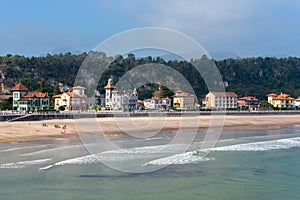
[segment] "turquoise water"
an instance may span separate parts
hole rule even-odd
[[[300,193],[300,129],[297,127],[289,129],[284,129],[277,131],[239,132],[224,133],[230,138],[223,137],[217,147],[212,149],[205,159],[199,159],[190,153],[181,154],[161,159],[155,159],[147,164],[153,165],[172,164],[162,169],[153,172],[136,174],[119,172],[108,167],[90,158],[88,154],[79,142],[65,140],[50,142],[14,143],[1,144],[0,153],[1,157],[0,174],[0,199],[223,199],[299,199]],[[160,136],[157,140],[153,139],[151,148],[133,148],[131,153],[138,156],[140,151],[146,154],[154,150],[162,140],[167,140],[169,136]],[[121,137],[113,139],[125,146],[131,143],[144,144],[141,141]],[[127,152],[124,159],[118,161],[125,164],[135,158]],[[117,152],[111,152],[107,157],[113,157]]]

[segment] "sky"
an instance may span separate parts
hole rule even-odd
[[[17,54],[28,56],[37,56],[70,51],[74,53],[88,52],[104,40],[116,34],[133,28],[154,27],[170,28],[190,36],[204,47],[212,57],[219,59],[230,57],[244,57],[271,56],[280,57],[295,56],[300,57],[300,0],[166,0],[162,1],[156,0],[147,1],[131,0],[110,0],[31,0],[0,0],[1,15],[0,32],[0,55]]]

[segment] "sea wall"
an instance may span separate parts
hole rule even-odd
[[[189,116],[214,115],[240,115],[245,116],[250,115],[248,116],[259,115],[296,115],[300,114],[300,112],[296,111],[259,111],[247,112],[231,111],[225,112],[171,112],[135,112],[137,113],[129,112],[109,112],[101,113],[103,112],[93,113],[51,113],[35,114],[19,115],[21,114],[0,115],[0,121],[37,121],[41,120],[64,119],[70,119],[87,118],[91,118],[98,117],[96,118],[117,117],[182,117]]]

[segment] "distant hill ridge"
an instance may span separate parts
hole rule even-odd
[[[260,99],[266,99],[266,94],[271,92],[276,93],[284,92],[289,94],[294,97],[300,96],[300,58],[292,57],[285,58],[265,57],[266,58],[259,57],[255,58],[226,59],[215,62],[223,78],[227,91],[236,92],[239,96],[250,95],[256,96]],[[39,89],[41,80],[45,79],[45,86],[50,95],[53,93],[55,83],[61,83],[64,85],[72,86],[74,82],[77,72],[88,53],[84,53],[76,55],[69,53],[61,54],[49,55],[38,57],[28,57],[17,55],[8,55],[0,57],[0,81],[5,83],[6,88],[11,88],[17,83],[22,82],[31,92]],[[125,73],[136,66],[148,63],[158,63],[167,65],[182,73],[192,86],[197,96],[201,99],[207,93],[207,89],[203,80],[195,68],[185,61],[172,60],[166,61],[159,57],[153,58],[149,56],[144,58],[135,58],[134,54],[130,54],[126,57],[120,57],[113,62],[109,68],[103,75],[98,85],[98,89],[102,90],[108,78],[112,77],[115,82]],[[155,85],[150,85],[140,90],[155,90]],[[106,57],[104,53],[94,53],[106,58],[112,62],[113,57]]]

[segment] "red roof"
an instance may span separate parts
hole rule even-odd
[[[217,97],[226,97],[224,96],[229,97],[238,97],[238,95],[236,93],[232,92],[212,92],[212,94],[213,94]]]
[[[278,100],[294,100],[294,98],[293,98],[288,94],[287,94],[282,93],[273,99]]]
[[[79,89],[84,90],[87,89],[81,86],[74,86],[73,89]]]
[[[67,95],[73,98],[81,98],[83,97],[75,92],[66,92]]]
[[[273,94],[268,94],[267,96],[275,98],[273,99],[275,100],[293,100],[295,99],[288,94],[282,93],[279,95],[272,93]]]
[[[6,99],[13,98],[13,96],[11,95],[0,95],[0,99]]]
[[[247,96],[239,98],[239,100],[246,100],[244,101],[251,100],[259,100],[254,96]]]
[[[11,89],[11,91],[28,91],[28,87],[27,89],[23,84],[20,83],[18,84]]]
[[[191,96],[189,97],[194,97],[194,95],[189,93],[178,90],[179,91],[175,91],[175,95],[172,96],[175,97],[186,97]]]
[[[103,88],[105,89],[113,89],[117,87],[112,85],[108,85]]]
[[[26,95],[19,99],[22,100],[28,100],[32,98],[48,98],[48,95],[46,93],[38,92],[28,92]]]
[[[267,96],[274,97],[278,96],[278,95],[274,93],[270,93],[270,94],[265,95]]]
[[[62,94],[58,94],[58,95],[53,96],[53,98],[61,98]]]

